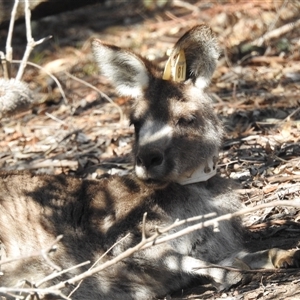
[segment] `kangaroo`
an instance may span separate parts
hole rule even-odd
[[[222,142],[223,128],[212,107],[212,101],[205,90],[215,69],[220,52],[216,38],[208,26],[200,25],[193,28],[180,38],[174,47],[164,72],[142,57],[130,51],[96,40],[92,43],[94,55],[101,71],[112,83],[121,95],[130,96],[133,101],[130,113],[130,121],[135,127],[135,142],[133,147],[134,173],[123,176],[114,175],[95,180],[86,180],[60,175],[52,176],[2,172],[0,176],[0,242],[2,246],[2,260],[17,257],[23,258],[1,265],[0,287],[17,287],[25,279],[32,284],[41,288],[47,287],[87,270],[89,266],[72,269],[58,277],[39,285],[42,279],[53,272],[52,266],[40,256],[30,257],[31,253],[47,248],[57,236],[63,234],[63,238],[58,244],[57,250],[48,254],[52,263],[66,269],[88,260],[94,262],[101,258],[100,263],[106,262],[139,243],[143,232],[148,238],[159,229],[171,225],[177,220],[214,213],[218,215],[235,212],[242,207],[230,181],[216,174],[218,151]],[[206,278],[220,291],[243,281],[243,273],[215,266],[237,267],[242,269],[300,267],[300,250],[283,250],[275,248],[252,253],[247,252],[243,244],[243,229],[238,218],[220,222],[216,231],[213,227],[207,227],[137,252],[108,268],[84,279],[78,288],[72,294],[71,299],[152,299],[165,296],[188,285],[193,280]],[[75,287],[67,283],[61,291],[67,296]],[[61,297],[48,294],[39,295],[40,299],[56,299]],[[190,224],[171,229],[176,232]],[[10,294],[4,293],[5,299],[14,299]],[[147,217],[143,223],[143,216],[146,211]]]

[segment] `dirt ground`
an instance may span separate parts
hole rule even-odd
[[[163,66],[167,58],[166,52],[187,29],[202,22],[208,23],[217,34],[223,52],[209,90],[214,100],[214,105],[227,130],[224,146],[220,154],[219,171],[223,176],[239,181],[241,198],[247,206],[252,206],[277,200],[295,200],[300,198],[300,7],[299,1],[285,0],[247,1],[236,0],[226,1],[176,1],[164,10],[148,11],[142,5],[138,7],[128,5],[122,10],[93,6],[32,22],[33,36],[37,39],[50,35],[54,37],[35,48],[29,60],[42,67],[42,71],[31,65],[27,66],[23,80],[29,84],[34,96],[34,102],[28,110],[0,119],[0,170],[30,170],[37,173],[63,173],[82,177],[97,178],[105,172],[125,172],[132,169],[130,153],[132,141],[133,128],[129,126],[126,114],[130,100],[119,97],[104,77],[99,76],[91,54],[90,44],[91,38],[99,38],[113,44],[132,49]],[[249,283],[219,293],[207,286],[202,287],[194,286],[167,297],[167,299],[300,299],[300,270],[295,270],[274,272],[257,271]],[[264,210],[245,216],[245,224],[249,230],[247,244],[254,249],[273,247],[291,248],[300,247],[300,213],[298,208],[273,206]],[[13,43],[15,60],[21,59],[26,43],[25,27],[19,24],[15,29]],[[0,32],[0,50],[4,49],[7,32],[3,28]],[[48,73],[53,74],[60,82],[60,87]],[[15,63],[13,69],[15,73],[19,63]]]

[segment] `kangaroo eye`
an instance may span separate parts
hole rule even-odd
[[[178,120],[176,125],[181,126],[189,126],[194,124],[196,120],[196,117],[194,116],[189,117],[184,118],[182,117],[178,119],[180,120]]]

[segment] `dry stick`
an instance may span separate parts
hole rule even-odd
[[[1,50],[0,53],[0,63],[2,66],[4,74],[4,78],[8,80],[10,79],[10,75],[9,66],[8,66],[9,64],[6,59],[5,56],[5,55]]]
[[[271,195],[269,196],[261,194],[257,194],[257,193],[251,197],[249,197],[248,201],[254,202],[252,201],[257,201],[261,200],[261,197],[265,197],[263,198],[269,201],[272,201],[279,198],[278,197],[278,196],[281,197],[288,194],[296,193],[300,191],[300,185],[294,184],[292,188],[287,188],[279,186],[279,190],[280,189],[286,188],[285,189],[284,191],[278,191],[275,193],[271,193]]]
[[[87,271],[79,275],[75,276],[69,280],[60,283],[51,287],[51,288],[58,289],[65,287],[66,284],[74,284],[74,283],[82,280],[87,277],[91,276],[120,261],[136,252],[142,248],[147,242],[151,241],[151,245],[157,244],[154,241],[161,235],[166,232],[173,228],[189,222],[213,216],[216,213],[210,213],[210,214],[198,216],[181,221],[176,220],[170,227],[164,228],[160,230],[156,227],[156,233],[150,237],[146,239],[143,236],[141,242],[135,246],[128,249],[116,257],[93,269]],[[146,218],[147,213],[145,213],[143,217],[143,223],[142,227],[144,231],[145,226]]]
[[[205,267],[193,268],[197,270],[200,269],[204,269],[215,268],[222,269],[230,271],[238,272],[246,274],[249,273],[255,273],[253,274],[260,273],[290,273],[299,272],[299,268],[293,268],[285,269],[287,268],[277,269],[242,269],[234,267],[224,266],[213,264],[211,264]]]
[[[265,34],[261,37],[253,41],[251,44],[255,45],[260,46],[265,42],[274,38],[276,38],[298,27],[300,27],[300,19],[296,21],[289,23],[271,31]]]
[[[45,151],[44,152],[45,155],[49,155],[52,152],[64,141],[65,141],[73,135],[77,135],[77,134],[85,129],[85,127],[77,129],[76,129],[69,132],[59,141],[57,141],[49,147],[49,149]],[[94,148],[94,149],[100,146],[100,142],[97,142],[96,145],[95,145],[90,148],[86,150],[85,149],[85,153],[89,153],[89,149]],[[50,115],[46,113],[46,115],[50,117]],[[84,152],[80,152],[81,155]],[[66,122],[62,121],[60,122],[64,122],[64,123]]]
[[[118,241],[111,246],[103,255],[101,255],[89,269],[90,270],[97,265],[99,261],[111,251],[116,245],[120,243],[130,235],[130,233],[129,233],[126,235]],[[83,280],[81,280],[77,285],[70,293],[68,296],[69,297],[71,297],[76,291],[80,286]]]
[[[254,230],[258,229],[267,228],[270,226],[276,225],[279,226],[285,225],[289,226],[291,225],[296,227],[300,226],[300,223],[295,221],[285,220],[285,219],[283,220],[269,220],[269,221],[257,224],[253,224],[246,227],[250,230]]]
[[[66,75],[74,80],[79,82],[85,85],[99,93],[101,97],[105,98],[105,99],[118,109],[120,116],[120,120],[118,121],[122,122],[124,118],[124,116],[122,110],[119,105],[118,105],[108,96],[97,88],[85,81],[80,79],[75,76],[74,76],[68,72],[65,72]]]
[[[0,293],[6,294],[15,293],[27,293],[31,294],[33,293],[46,295],[49,294],[53,294],[58,296],[64,299],[70,300],[70,298],[66,297],[61,291],[52,289],[52,288],[39,289],[37,288],[12,288],[0,287]],[[24,297],[15,295],[13,296],[17,299],[21,299]]]
[[[44,68],[32,62],[27,61],[26,64],[27,64],[36,68],[43,71],[44,72],[55,81],[56,84],[64,100],[64,103],[67,104],[68,102],[68,101],[65,94],[63,89],[58,79],[51,73]],[[17,63],[21,64],[23,62],[20,60],[12,60],[12,63]]]
[[[268,27],[268,31],[269,31],[273,30],[277,22],[280,17],[282,11],[287,5],[289,0],[284,0],[284,1],[281,6],[278,10],[274,20],[273,21]]]
[[[197,6],[187,3],[189,2],[178,0],[174,0],[173,2],[173,6],[182,8],[186,8],[186,9],[191,11],[195,14],[196,14],[200,12],[200,10]]]
[[[276,176],[273,176],[266,178],[268,182],[268,183],[272,184],[271,183],[280,182],[293,181],[291,180],[297,181],[295,180],[299,181],[300,179],[300,175],[290,175],[279,177],[278,175],[274,175]]]
[[[56,289],[60,289],[64,287],[68,284],[72,284],[103,270],[108,267],[120,261],[138,251],[156,245],[166,242],[192,232],[196,230],[203,229],[204,227],[213,226],[217,223],[221,221],[228,220],[235,217],[238,217],[251,212],[273,206],[287,206],[300,207],[300,199],[293,201],[275,201],[271,203],[267,203],[259,205],[255,207],[250,207],[242,209],[234,213],[231,213],[214,218],[188,227],[178,231],[165,237],[160,238],[158,237],[174,228],[196,220],[205,219],[213,215],[213,214],[204,215],[190,218],[181,221],[177,220],[171,225],[167,227],[157,230],[155,234],[146,239],[142,239],[140,243],[133,247],[128,249],[116,257],[98,267],[87,271],[68,280],[52,286],[51,288]],[[145,217],[142,219],[145,220]]]
[[[285,200],[279,201],[275,201],[270,203],[266,203],[253,207],[248,207],[240,210],[234,213],[231,213],[217,217],[211,220],[210,220],[190,226],[175,233],[171,234],[170,234],[166,237],[161,238],[156,241],[155,240],[155,245],[160,244],[173,239],[177,238],[181,236],[192,232],[193,231],[205,228],[206,227],[214,225],[219,222],[222,221],[229,220],[233,218],[241,216],[251,212],[256,211],[260,209],[276,206],[287,206],[300,207],[300,199],[292,201]],[[147,248],[153,244],[151,241],[146,243],[140,248],[143,249]]]
[[[25,20],[26,28],[27,44],[25,52],[21,63],[16,77],[16,80],[21,80],[29,57],[31,52],[35,46],[40,44],[46,40],[53,37],[49,36],[39,40],[40,41],[34,41],[33,36],[32,38],[31,23],[31,12],[29,6],[29,0],[25,0]]]
[[[6,72],[8,76],[7,80],[8,79],[10,79],[10,64],[12,60],[13,54],[13,49],[11,45],[12,43],[12,38],[14,27],[15,20],[16,16],[17,9],[19,2],[19,0],[15,0],[12,11],[11,12],[11,16],[9,26],[8,33],[6,41],[6,54],[7,68]]]
[[[65,121],[61,120],[53,115],[47,112],[44,114],[51,119],[62,125],[64,125],[67,123]]]
[[[45,277],[41,280],[33,285],[36,287],[38,287],[48,281],[58,277],[66,273],[75,269],[79,268],[88,264],[90,264],[90,261],[86,261],[81,263],[66,269],[63,269],[62,271],[55,273],[53,273]]]
[[[62,270],[56,273],[53,273],[47,276],[40,281],[35,284],[34,283],[32,288],[10,288],[12,289],[3,288],[3,293],[7,293],[5,294],[12,293],[28,293],[30,294],[35,293],[35,294],[42,293],[40,294],[52,293],[56,294],[64,298],[64,299],[68,299],[70,298],[64,296],[60,291],[56,291],[47,289],[39,289],[38,287],[44,283],[48,281],[58,277],[68,272],[77,268],[79,268],[90,263],[90,261],[86,261],[86,262],[81,263],[71,267],[67,269]],[[18,257],[18,258],[9,259],[4,261],[0,261],[0,263],[7,263],[15,260],[19,260],[36,256],[41,256],[39,252],[38,254],[34,255]],[[43,253],[50,252],[53,248],[57,242],[61,240],[63,236],[61,235],[56,238],[56,240],[49,247],[43,250],[40,251]],[[15,298],[24,298],[22,297],[18,296],[14,295]],[[43,258],[45,259],[45,255],[42,255]],[[48,264],[49,259],[49,257],[46,261],[47,261]],[[56,266],[56,270],[58,269]],[[0,287],[0,291],[1,293],[1,289]]]
[[[147,248],[155,244],[159,244],[168,240],[175,238],[174,235],[175,234],[167,236],[164,241],[163,238],[157,239],[157,238],[171,229],[189,222],[201,219],[205,219],[216,214],[210,214],[203,216],[199,216],[180,221],[176,221],[168,227],[156,231],[156,234],[145,240],[145,233],[141,233],[143,237],[141,242],[133,248],[130,248],[118,256],[114,259],[107,262],[96,268],[87,271],[64,282],[62,282],[47,289],[38,289],[34,288],[30,289],[4,289],[4,292],[14,292],[49,293],[53,293],[57,294],[57,290],[64,287],[67,284],[71,284],[81,280],[98,272],[130,255],[139,250]],[[194,230],[200,229],[209,226],[214,225],[222,220],[227,220],[233,217],[235,217],[260,209],[272,206],[293,206],[300,207],[300,201],[278,201],[276,202],[263,204],[256,207],[246,208],[235,213],[221,216],[208,221],[203,222],[189,227],[179,231],[180,235],[187,234]],[[241,271],[234,268],[218,266],[219,265],[212,265],[209,267],[216,267],[223,268],[234,271]],[[274,270],[263,269],[257,271],[264,272],[274,272]],[[144,231],[146,219],[146,213],[143,218],[143,231]],[[65,299],[71,299],[61,294],[58,294]],[[56,277],[57,273],[52,276]],[[47,279],[50,280],[51,278]]]
[[[288,121],[296,114],[300,112],[300,107],[299,107],[295,110],[284,119],[280,122],[283,122]]]

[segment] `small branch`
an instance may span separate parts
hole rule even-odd
[[[260,46],[264,44],[265,42],[283,35],[296,28],[300,27],[300,19],[295,22],[292,22],[284,25],[269,32],[268,32],[261,37],[255,40],[251,43],[253,45]]]
[[[217,268],[235,272],[245,273],[243,274],[252,273],[256,274],[259,273],[290,273],[299,272],[299,268],[285,268],[279,269],[281,268],[273,269],[242,269],[233,267],[217,265],[216,264],[212,264],[204,267],[195,268],[193,269],[199,270],[197,269],[202,269]]]
[[[47,112],[44,114],[49,117],[51,119],[62,125],[66,125],[66,122],[62,120],[61,120],[53,115]]]
[[[142,240],[143,242],[146,238],[146,224],[147,212],[145,212],[143,216],[142,229]]]
[[[0,52],[0,62],[2,66],[4,75],[4,78],[8,80],[10,79],[10,74],[7,60],[6,59],[5,55],[1,50]]]
[[[27,64],[36,68],[43,71],[44,72],[55,81],[56,84],[64,100],[64,103],[67,104],[68,102],[68,101],[65,94],[63,89],[59,81],[53,74],[49,72],[44,68],[34,63],[27,61]],[[20,60],[12,60],[12,63],[17,63],[21,64],[23,62]]]
[[[292,117],[300,112],[300,107],[299,107],[296,109],[284,119],[281,121],[282,123],[286,121],[289,121]]]
[[[240,210],[234,213],[231,213],[220,216],[207,221],[201,222],[178,231],[165,237],[160,238],[155,241],[155,245],[160,244],[190,233],[196,230],[202,229],[206,227],[213,226],[218,222],[228,220],[262,209],[275,206],[287,206],[300,207],[300,200],[291,201],[285,200],[281,201],[274,201],[270,203],[266,203],[252,207],[248,207]],[[185,222],[190,222],[195,218],[190,218],[179,222],[168,227],[168,230],[173,229],[173,228],[183,224]],[[149,241],[143,245],[142,245],[141,249],[146,249],[152,245],[152,241]]]
[[[37,288],[18,288],[14,287],[12,288],[0,287],[0,294],[3,293],[3,294],[18,293],[23,294],[21,293],[32,294],[34,293],[42,295],[53,294],[62,298],[62,299],[71,300],[71,299],[62,294],[62,292],[61,291],[50,288],[39,289]],[[15,299],[23,299],[25,298],[19,295],[14,295]]]
[[[11,45],[12,43],[12,39],[16,14],[19,3],[19,0],[15,0],[11,14],[11,16],[9,26],[8,33],[6,41],[6,58],[7,66],[8,78],[6,79],[10,79],[11,77],[10,63],[11,63],[13,55],[13,49]]]
[[[124,116],[122,110],[119,105],[118,105],[109,97],[104,93],[97,88],[85,81],[80,79],[75,76],[74,76],[68,72],[65,72],[66,75],[74,80],[87,86],[99,93],[101,97],[103,97],[105,99],[114,106],[118,109],[120,116],[120,122],[122,122],[124,118]]]
[[[25,0],[25,9],[24,7],[25,13],[25,20],[26,28],[27,44],[26,49],[21,63],[16,77],[17,80],[21,80],[28,60],[31,52],[36,45],[40,44],[46,40],[52,38],[52,36],[49,36],[39,40],[35,42],[32,36],[31,25],[31,12],[29,6],[29,0]]]
[[[90,261],[86,261],[86,262],[81,263],[66,269],[62,270],[58,272],[53,273],[45,277],[41,280],[35,284],[35,287],[38,287],[44,283],[48,281],[58,277],[66,273],[75,269],[79,268],[88,264],[90,264]]]
[[[56,251],[56,248],[54,244],[50,250],[46,249],[47,250],[41,250],[41,256],[49,266],[53,269],[57,271],[61,271],[61,267],[58,266],[49,259],[48,254],[52,251]],[[60,237],[61,240],[62,236],[62,234]]]
[[[200,9],[196,6],[191,4],[186,1],[178,0],[174,0],[173,3],[174,6],[177,7],[184,8],[193,12],[193,14],[197,15],[200,11]]]
[[[281,16],[281,12],[284,10],[287,5],[289,0],[284,0],[284,1],[281,6],[278,10],[274,19],[273,18],[273,22],[268,26],[268,31],[269,31],[273,30],[276,24]]]
[[[25,52],[22,60],[20,64],[20,67],[17,74],[16,78],[17,80],[21,80],[22,77],[26,66],[29,63],[28,60],[31,53],[31,52],[35,46],[42,43],[47,40],[52,38],[52,36],[50,36],[43,38],[36,42],[33,39],[27,44]]]
[[[107,253],[111,251],[116,245],[120,243],[127,238],[130,234],[129,233],[126,235],[118,241],[111,246],[103,255],[101,255],[89,269],[90,270],[96,266],[103,257],[107,255]],[[83,280],[81,280],[77,285],[70,293],[68,296],[69,297],[71,297],[76,291],[80,286]]]
[[[69,284],[72,284],[101,271],[114,264],[130,256],[134,253],[140,250],[148,248],[154,245],[157,245],[166,242],[197,230],[201,229],[205,227],[212,226],[218,222],[241,216],[251,212],[255,211],[269,207],[276,206],[287,206],[300,207],[300,200],[291,201],[285,200],[287,201],[276,201],[242,209],[234,213],[231,213],[214,218],[188,227],[178,231],[165,237],[160,238],[158,237],[176,227],[180,226],[189,222],[193,222],[197,220],[206,219],[214,214],[203,215],[186,219],[179,221],[175,221],[173,224],[158,231],[150,237],[142,241],[135,246],[128,249],[114,258],[93,269],[87,271],[68,280],[55,285],[50,288],[56,289],[60,289],[64,287]]]
[[[289,206],[300,207],[300,201],[278,201],[262,204],[255,207],[249,207],[238,211],[234,213],[224,215],[208,220],[207,219],[215,216],[215,213],[193,217],[181,221],[177,220],[169,226],[161,229],[150,237],[142,240],[140,243],[133,247],[128,249],[119,255],[97,267],[88,270],[66,281],[57,284],[45,289],[31,288],[0,288],[0,292],[7,293],[28,293],[45,294],[50,293],[58,295],[64,299],[71,299],[63,295],[59,290],[67,285],[79,282],[92,275],[99,272],[112,265],[130,256],[134,253],[142,249],[145,249],[150,247],[173,239],[189,233],[195,230],[198,230],[209,226],[213,226],[219,222],[243,215],[254,211],[272,206]],[[167,235],[169,236],[158,238],[163,234],[174,228],[198,220],[204,220],[201,222],[183,229],[173,234]],[[38,283],[39,285],[60,275],[72,269],[83,265],[83,263],[69,269],[48,276]],[[224,268],[233,271],[241,271],[231,267],[224,267],[217,265],[212,265],[209,267]],[[104,255],[109,251],[117,244],[129,236],[127,235],[112,246]],[[143,227],[145,226],[146,218],[146,214],[143,215]],[[56,240],[48,249],[52,249],[53,245],[57,242],[60,237],[59,236]],[[269,270],[257,270],[260,272],[268,272]],[[270,271],[274,272],[274,270],[270,270]]]

